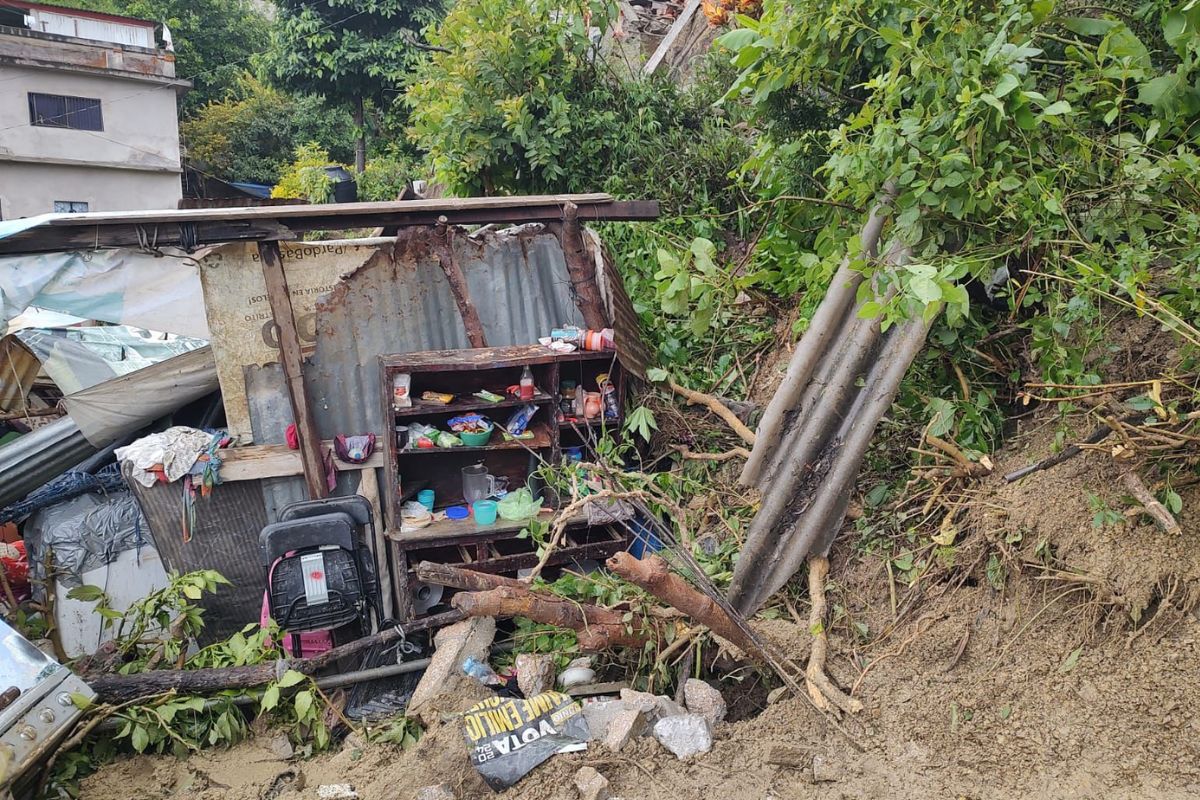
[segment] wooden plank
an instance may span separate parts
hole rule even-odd
[[[307,396],[303,375],[303,358],[286,276],[284,272],[279,244],[275,241],[260,242],[259,249],[268,297],[279,336],[282,364],[296,427],[304,476],[310,499],[324,498],[329,494],[313,412]]]
[[[435,414],[457,414],[472,411],[484,411],[494,409],[515,407],[530,404],[542,405],[554,401],[553,396],[539,390],[531,400],[525,400],[509,397],[495,403],[491,403],[469,395],[463,398],[457,398],[449,404],[426,403],[417,398],[413,398],[413,406],[408,408],[391,409],[391,414],[398,418],[402,418]]]
[[[455,371],[497,369],[532,364],[545,364],[554,362],[560,354],[548,347],[538,344],[465,349],[420,351],[401,354],[387,354],[379,357],[383,367],[396,369],[403,368],[415,371]]]
[[[391,557],[389,544],[384,533],[385,529],[381,504],[378,478],[374,465],[361,470],[361,478],[358,494],[365,498],[370,502],[374,519],[374,538],[371,544],[376,564],[376,575],[380,585],[383,608],[381,612],[384,619],[394,618],[395,599],[392,592]],[[378,454],[382,460],[382,455],[377,452],[373,455]]]
[[[655,73],[675,46],[678,39],[691,24],[693,18],[701,9],[701,0],[689,0],[655,51],[643,66],[643,73],[648,76]]]
[[[576,204],[568,203],[565,208],[563,222],[555,227],[562,248],[575,302],[583,316],[586,326],[594,331],[611,326],[598,287],[596,262],[586,250]]]
[[[110,214],[67,216],[89,219],[57,219],[0,240],[0,254],[11,255],[106,247],[136,247],[145,241],[159,247],[174,246],[189,249],[235,241],[254,241],[268,239],[292,239],[312,231],[433,226],[444,220],[449,225],[552,223],[562,219],[562,204],[558,201],[531,205],[471,206],[454,209],[419,210],[414,204],[434,201],[413,201],[396,204],[331,204],[323,206],[275,206],[228,209],[184,209],[167,212],[123,212],[128,216],[120,217]],[[658,201],[624,201],[581,204],[576,196],[581,221],[645,221],[659,218]],[[223,219],[204,218],[204,215],[225,214]],[[530,198],[490,198],[521,201]]]
[[[494,430],[489,444],[477,447],[466,446],[450,447],[415,448],[402,451],[396,455],[403,458],[435,454],[485,452],[500,450],[517,450],[521,449],[538,450],[553,447],[553,438],[549,429],[545,424],[535,425],[529,429],[534,434],[533,438],[523,439],[505,440],[499,430]]]
[[[613,197],[605,193],[565,194],[429,199],[425,200],[364,202],[333,204],[309,204],[282,206],[208,209],[177,209],[92,212],[53,219],[46,224],[55,227],[69,227],[111,223],[155,224],[221,220],[277,219],[284,220],[299,217],[335,217],[362,214],[382,214],[392,212],[432,212],[443,213],[472,209],[500,209],[547,205],[562,206],[571,201],[579,206],[612,203]]]
[[[436,521],[424,528],[409,532],[388,531],[386,537],[410,549],[419,546],[429,546],[463,540],[483,538],[503,538],[505,534],[518,532],[529,525],[529,520],[511,521],[498,518],[495,524],[488,526],[478,526],[472,517],[464,520],[455,520],[445,519]],[[574,526],[587,523],[587,512],[580,512],[569,519],[567,525]],[[552,511],[544,511],[537,518],[544,522],[552,521],[556,512]]]
[[[436,238],[435,251],[441,268],[447,280],[464,324],[468,340],[473,348],[487,348],[487,342],[479,314],[471,297],[466,278],[456,257],[453,245],[454,228],[440,220],[435,234]],[[575,206],[568,204],[568,209]]]
[[[220,473],[222,482],[231,482],[303,475],[303,468],[300,451],[290,449],[285,445],[252,445],[221,450],[219,454],[223,461]],[[386,463],[384,455],[378,447],[368,460],[362,464],[346,463],[334,456],[334,466],[339,471],[350,471],[384,467]],[[320,451],[324,452],[333,447],[333,440],[323,440]],[[382,527],[384,523],[380,516],[378,524]]]

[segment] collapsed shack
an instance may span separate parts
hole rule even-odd
[[[374,678],[395,665],[405,635],[465,616],[472,597],[421,577],[416,564],[427,561],[488,576],[569,565],[586,570],[629,547],[632,531],[656,515],[642,504],[570,503],[537,474],[541,465],[591,460],[600,436],[619,436],[627,388],[647,367],[632,304],[586,221],[653,219],[657,204],[585,195],[86,215],[49,218],[0,240],[0,258],[19,259],[78,246],[138,248],[115,260],[141,272],[155,251],[161,271],[180,270],[181,283],[198,287],[209,347],[197,352],[219,384],[223,417],[192,427],[161,428],[119,449],[121,473],[164,566],[176,574],[215,569],[231,582],[197,603],[206,611],[204,628],[180,640],[201,645],[222,641],[252,623],[302,610],[283,625],[290,666],[307,674],[349,655]],[[189,655],[162,646],[138,675],[105,677],[129,655],[101,650],[84,665],[105,700],[124,700],[169,688],[183,692],[259,686],[278,678],[279,666],[228,671],[183,669]],[[495,524],[457,517],[460,500],[472,501],[463,470],[477,463],[490,470],[488,495],[506,483],[509,491]],[[421,425],[450,426],[450,414],[489,413],[492,436],[463,447],[463,441],[415,444]],[[595,647],[642,646],[645,632],[630,632],[623,616],[597,610],[603,623]],[[301,243],[291,238],[311,230],[394,227],[396,236]],[[317,545],[327,577],[285,571],[293,554]],[[696,621],[729,632],[731,610],[707,584],[709,615]],[[728,634],[767,664],[791,673],[750,633]],[[524,529],[554,522],[554,544],[543,552]],[[434,518],[409,526],[407,513],[431,491]],[[560,605],[553,620],[584,629],[598,619],[590,612],[566,614]],[[52,307],[68,293],[48,279],[38,299]],[[97,424],[67,396],[63,403],[82,429]],[[146,394],[178,401],[183,381]],[[103,446],[111,448],[127,431],[108,425]],[[167,331],[178,296],[157,311]],[[553,328],[575,345],[546,346]],[[293,627],[330,634],[318,642]],[[137,393],[134,372],[119,389]],[[396,403],[402,375],[409,403]],[[190,330],[196,328],[195,313],[180,310]]]

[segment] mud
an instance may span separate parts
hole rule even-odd
[[[1114,508],[1125,508],[1116,465],[1105,453],[1090,453],[1009,486],[998,476],[1044,455],[1053,430],[1037,420],[997,458],[995,474],[973,488],[954,567],[939,570],[915,588],[900,585],[896,607],[882,559],[854,552],[850,536],[838,543],[830,601],[870,631],[864,639],[844,620],[831,626],[830,674],[865,702],[864,714],[835,723],[817,714],[803,697],[768,706],[760,715],[719,727],[711,754],[681,763],[649,738],[616,756],[601,750],[555,757],[499,799],[576,800],[573,773],[585,763],[611,780],[613,794],[628,800],[894,798],[1175,800],[1200,796],[1200,619],[1196,614],[1200,568],[1200,490],[1184,494],[1183,538],[1169,538],[1140,515],[1121,525],[1095,527],[1088,492]],[[350,782],[364,800],[409,800],[424,785],[448,782],[463,799],[493,797],[470,767],[460,733],[452,720],[436,726],[411,750],[352,742],[337,752],[288,765],[256,741],[179,760],[168,757],[127,758],[86,780],[82,796],[89,800],[314,798],[319,784]],[[802,662],[808,649],[802,627],[776,620],[770,634]],[[988,580],[985,563],[994,553],[1003,567],[1002,582]],[[752,702],[749,694],[728,693],[733,703]],[[278,780],[290,768],[303,780]]]

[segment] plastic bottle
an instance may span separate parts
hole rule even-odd
[[[462,663],[462,669],[463,673],[472,678],[485,685],[492,686],[503,686],[507,682],[497,674],[489,665],[478,660],[473,657],[469,657]]]
[[[535,393],[534,379],[530,368],[527,364],[524,368],[519,381],[519,396],[521,400],[533,400]]]

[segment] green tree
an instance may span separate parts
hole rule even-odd
[[[348,111],[328,108],[322,99],[313,95],[295,96],[261,82],[248,73],[243,73],[229,90],[227,98],[204,105],[181,124],[181,135],[189,158],[201,163],[222,179],[271,184],[277,183],[281,173],[293,159],[297,146],[315,142],[334,160],[340,162],[353,158],[354,143],[353,124]]]
[[[420,27],[440,9],[440,0],[277,0],[278,16],[262,64],[271,80],[280,86],[297,93],[320,95],[332,104],[350,108],[357,129],[356,170],[364,171],[366,158],[366,108],[369,103],[381,108],[387,104],[388,95],[398,91],[414,58],[414,41]]]
[[[177,75],[193,81],[193,88],[185,94],[180,104],[186,117],[208,103],[221,99],[252,57],[267,46],[269,21],[247,0],[50,0],[58,5],[135,17],[164,24],[170,29],[177,60]]]

